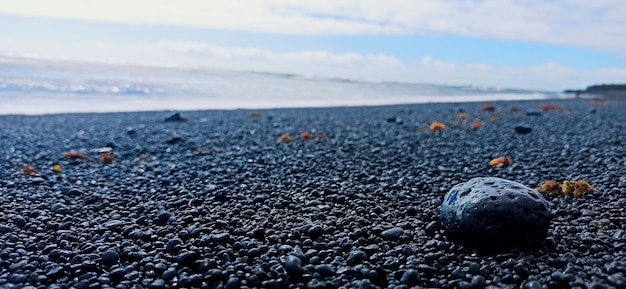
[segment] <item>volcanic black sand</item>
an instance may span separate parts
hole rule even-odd
[[[400,105],[380,107],[214,111],[184,112],[180,121],[164,122],[174,112],[0,116],[0,288],[164,288],[187,287],[224,288],[390,288],[395,287],[498,288],[626,288],[626,237],[624,220],[626,204],[626,101],[566,101],[494,102],[495,112],[483,110],[485,103]],[[552,220],[548,237],[541,249],[483,254],[450,242],[438,223],[439,209],[445,193],[454,185],[478,176],[494,176],[516,181],[535,189],[545,181],[585,180],[597,189],[582,196],[546,195],[551,204]],[[489,166],[490,159],[502,156],[512,158],[511,166]],[[107,164],[100,162],[100,154],[110,150],[116,160]],[[428,128],[434,120],[446,124],[445,130],[432,131]],[[532,129],[528,134],[517,133],[514,128],[518,123]],[[72,150],[87,155],[89,160],[66,153]],[[292,142],[278,142],[284,133],[293,137]],[[481,119],[481,127],[472,129],[474,119]],[[457,117],[462,111],[469,116],[464,121]]]

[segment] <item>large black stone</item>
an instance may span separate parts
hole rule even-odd
[[[523,248],[532,248],[540,245],[547,235],[550,222],[549,202],[540,194],[534,190],[516,182],[494,177],[486,177],[482,178],[475,178],[455,186],[445,196],[440,213],[440,220],[449,238],[453,241],[482,251],[498,251],[509,250],[516,247]]]

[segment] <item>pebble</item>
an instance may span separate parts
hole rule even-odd
[[[64,214],[68,212],[69,208],[65,205],[61,203],[56,203],[52,205],[50,209],[53,213]]]
[[[166,142],[166,143],[171,145],[176,144],[183,142],[184,142],[184,139],[180,137],[173,137],[169,139]]]
[[[526,289],[542,289],[542,284],[535,280],[531,280],[526,282],[525,282],[523,287]]]
[[[537,246],[546,238],[550,222],[550,204],[544,197],[537,192],[519,183],[504,179],[492,177],[475,178],[455,186],[446,194],[440,210],[440,217],[447,234],[452,240],[476,249],[490,251],[509,250],[515,247]]]
[[[363,251],[359,250],[353,250],[355,251],[351,251],[347,259],[347,262],[350,264],[355,264],[360,263],[366,259],[367,258],[367,254]]]
[[[118,262],[119,258],[119,253],[116,251],[112,249],[109,249],[104,252],[103,253],[101,258],[103,263],[106,264],[114,264]]]
[[[151,289],[162,289],[167,288],[164,280],[162,279],[157,279],[150,283],[150,284],[148,288]]]
[[[166,269],[161,275],[161,277],[164,281],[168,282],[175,278],[177,276],[178,272],[174,269]]]
[[[210,239],[214,242],[225,242],[229,240],[230,238],[230,234],[226,232],[222,232],[222,233],[211,234]]]
[[[401,283],[411,286],[416,285],[419,280],[419,275],[417,270],[415,269],[407,269],[403,274],[400,280]]]
[[[315,225],[316,226],[311,226],[307,231],[307,235],[309,235],[312,239],[316,239],[323,235],[324,234],[324,230],[321,226]]]
[[[4,225],[0,225],[0,233],[8,233],[13,231],[11,227]]]
[[[475,275],[477,276],[473,276],[470,283],[472,288],[484,288],[486,285],[486,280],[483,276],[479,275]]]
[[[394,227],[394,228],[389,229],[382,232],[381,234],[381,238],[385,240],[395,240],[399,238],[403,233],[404,235],[404,231],[402,228],[398,227]]]
[[[104,222],[104,227],[110,229],[121,227],[124,223],[123,221],[117,220],[112,220],[105,223]]]
[[[224,289],[236,289],[240,288],[239,281],[240,280],[235,277],[230,277],[226,283],[224,287]]]
[[[315,266],[315,271],[319,273],[320,273],[321,276],[326,277],[334,276],[336,271],[334,267],[332,265],[326,264],[322,264]]]
[[[158,214],[157,219],[162,223],[167,223],[168,220],[173,217],[173,213],[167,211],[163,211]]]
[[[293,255],[289,255],[285,257],[285,259],[284,266],[285,270],[289,275],[294,276],[300,275],[302,271],[302,261],[297,257]]]
[[[59,266],[53,266],[46,272],[46,276],[47,278],[56,279],[65,275],[65,272],[63,267]]]
[[[533,131],[531,127],[526,125],[519,124],[514,126],[514,131],[519,134],[527,134]]]
[[[72,188],[68,190],[64,193],[67,194],[69,196],[81,196],[85,195],[85,192],[77,188]]]
[[[109,272],[109,278],[114,281],[118,281],[123,279],[126,274],[126,270],[125,269],[120,267],[116,267]]]
[[[181,265],[186,265],[191,263],[197,260],[200,256],[197,252],[193,251],[184,251],[180,253],[177,258],[177,263]]]
[[[407,216],[415,216],[418,214],[418,210],[417,207],[413,206],[410,206],[408,207],[406,212]]]
[[[528,110],[526,113],[527,116],[541,116],[544,114],[541,111],[537,110]]]
[[[180,113],[175,113],[165,119],[164,122],[184,122],[188,120],[182,116]]]

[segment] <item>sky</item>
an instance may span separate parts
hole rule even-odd
[[[582,88],[595,83],[626,83],[626,1],[616,0],[334,0],[241,0],[235,1],[167,0],[0,0],[0,56],[71,60],[94,62],[200,68],[211,68],[300,74],[329,77],[457,85],[472,85],[559,91],[570,88]]]

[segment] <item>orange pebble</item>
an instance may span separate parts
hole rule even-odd
[[[301,138],[303,139],[307,139],[307,140],[312,138],[312,135],[308,132],[302,132],[301,134]]]
[[[53,168],[54,171],[57,172],[62,172],[62,167],[59,165],[54,165]]]
[[[583,195],[584,194],[595,191],[595,188],[585,181],[583,180],[577,180],[573,181],[567,180],[563,182],[562,189],[562,193],[565,194],[570,194],[574,196],[575,197],[579,197]]]
[[[35,175],[37,173],[37,169],[34,166],[26,165],[21,170],[23,174],[31,175]]]
[[[481,127],[482,126],[482,122],[479,120],[474,120],[473,125],[472,123],[472,128],[475,129],[477,129]]]
[[[508,157],[498,157],[493,159],[488,163],[492,166],[507,166],[512,164],[512,159]]]
[[[89,156],[86,155],[76,151],[68,151],[70,152],[65,152],[63,155],[64,158],[73,159],[89,160]]]
[[[560,110],[560,107],[558,105],[554,104],[546,103],[548,104],[544,104],[540,105],[541,110],[545,111],[547,112]]]
[[[279,142],[284,143],[289,143],[295,140],[294,139],[292,136],[286,134],[282,134],[284,135],[281,135],[278,139]]]
[[[446,126],[445,125],[445,124],[440,122],[434,121],[430,126],[430,130],[437,131],[444,130]]]
[[[538,192],[545,193],[560,193],[562,189],[560,183],[553,181],[549,180],[545,182],[544,183],[541,187],[540,186],[537,190]]]
[[[113,154],[108,153],[104,153],[102,154],[101,154],[99,159],[100,161],[101,162],[105,164],[111,163],[115,161],[115,158]]]
[[[483,112],[484,111],[493,112],[497,109],[496,108],[494,105],[490,104],[487,104],[482,107]]]
[[[458,116],[459,119],[463,120],[467,119],[468,115],[465,113],[460,113]]]

